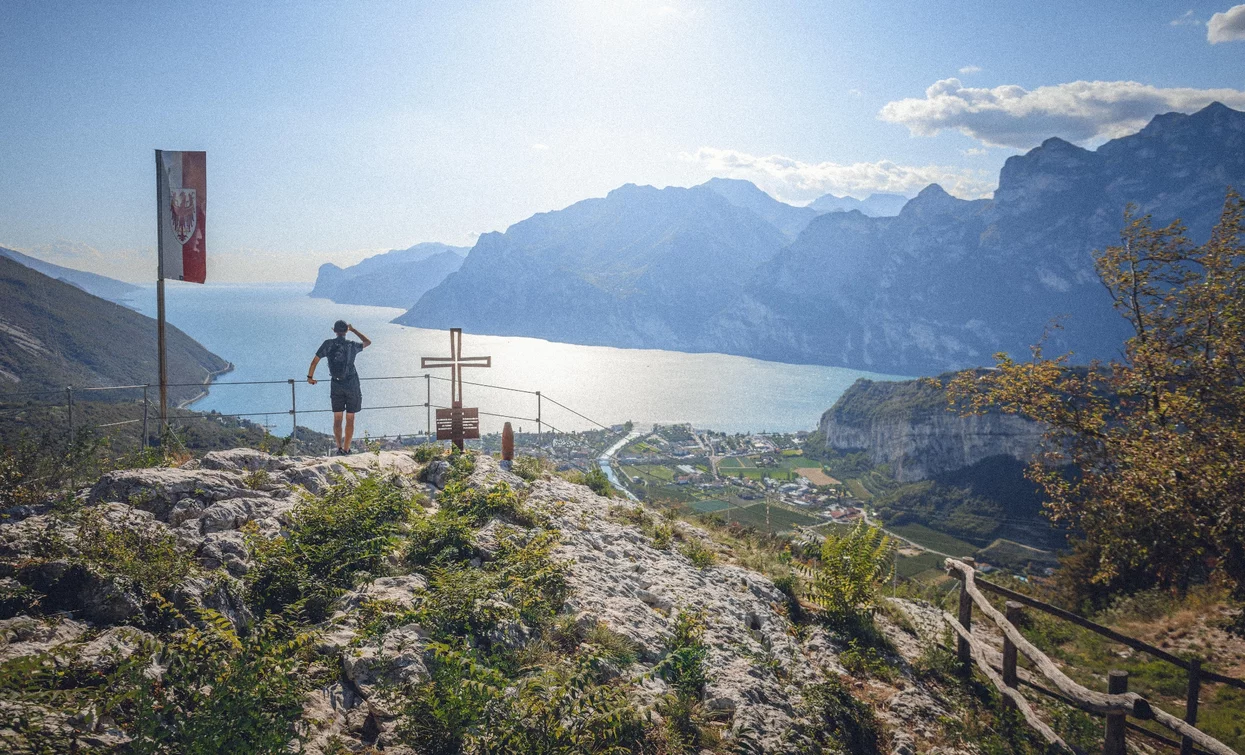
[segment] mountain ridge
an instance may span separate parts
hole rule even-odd
[[[424,242],[402,250],[393,250],[370,257],[354,265],[343,268],[331,263],[320,265],[310,297],[329,299],[337,303],[395,307],[405,309],[413,305],[423,293],[439,283],[460,267],[468,249],[432,242]]]
[[[138,286],[98,274],[78,270],[46,262],[37,258],[8,248],[0,247],[0,257],[5,257],[45,275],[72,285],[93,295],[125,306],[125,299],[141,290]]]
[[[0,259],[0,397],[9,390],[20,392],[106,385],[138,385],[158,383],[156,332],[156,321],[116,303],[96,297],[70,284],[51,278],[6,257]],[[182,401],[198,396],[211,376],[229,370],[229,362],[210,352],[173,325],[167,325],[170,384],[185,384],[170,389],[171,400]],[[107,391],[99,396],[106,401],[110,396]]]
[[[424,327],[464,327],[479,333],[532,336],[582,344],[727,353],[783,362],[819,364],[905,375],[931,374],[989,363],[997,351],[1024,358],[1031,345],[1045,338],[1048,351],[1072,352],[1075,362],[1114,356],[1128,332],[1098,281],[1091,252],[1117,242],[1126,205],[1133,204],[1160,224],[1182,217],[1194,240],[1205,239],[1219,214],[1228,185],[1245,185],[1245,113],[1213,104],[1196,113],[1160,115],[1139,132],[1088,150],[1056,138],[1005,162],[993,198],[962,201],[932,183],[890,217],[868,217],[859,211],[824,213],[811,218],[793,241],[749,206],[788,213],[760,199],[749,183],[720,180],[689,189],[623,186],[602,197],[529,218],[500,233],[483,235],[460,270],[432,289],[395,322]]]

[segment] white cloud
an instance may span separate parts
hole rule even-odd
[[[966,87],[956,78],[941,80],[927,89],[924,98],[910,98],[887,103],[878,114],[881,120],[907,126],[912,135],[931,136],[945,130],[957,130],[988,145],[1029,148],[1054,135],[1077,143],[1104,137],[1113,138],[1138,131],[1155,115],[1170,111],[1193,112],[1216,100],[1238,109],[1245,108],[1245,91],[1228,89],[1161,88],[1130,81],[1079,81],[1027,90],[1014,84],[991,89]]]
[[[967,75],[981,72],[983,69],[979,66],[973,65],[969,65],[960,68],[959,73]]]
[[[967,156],[982,156],[988,154],[989,150],[984,148],[970,148],[961,150],[961,153]]]
[[[549,150],[549,146],[545,144],[541,143],[535,143],[531,145],[531,149],[538,151],[545,151]]]
[[[1201,25],[1202,21],[1194,16],[1194,10],[1187,10],[1185,13],[1168,23],[1172,26]]]
[[[855,97],[863,97],[863,91],[858,88],[852,88],[848,90],[849,94]]]
[[[841,164],[830,162],[810,164],[779,155],[757,156],[733,150],[703,147],[694,153],[682,153],[682,159],[697,163],[712,175],[748,179],[773,196],[787,202],[806,202],[828,193],[863,198],[874,192],[888,192],[912,195],[932,183],[937,183],[950,193],[963,198],[972,199],[990,195],[997,186],[993,176],[985,171],[946,166],[903,166],[887,160],[870,163]]]
[[[1224,12],[1214,13],[1207,25],[1207,40],[1212,44],[1234,41],[1245,41],[1245,4],[1239,4]]]

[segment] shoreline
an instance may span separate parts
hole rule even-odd
[[[186,409],[191,405],[205,398],[209,395],[212,381],[218,377],[230,373],[236,369],[235,365],[231,362],[227,362],[224,369],[214,372],[210,372],[205,378],[203,384],[204,388],[200,393],[189,399],[178,403],[176,408],[181,409]]]

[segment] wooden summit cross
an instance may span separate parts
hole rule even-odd
[[[479,417],[477,408],[462,408],[462,376],[461,369],[471,367],[491,368],[491,356],[475,357],[462,357],[462,328],[450,329],[451,357],[421,357],[421,369],[449,367],[451,371],[451,409],[436,409],[436,440],[450,440],[462,451],[464,439],[479,439]]]

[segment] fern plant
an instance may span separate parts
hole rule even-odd
[[[894,564],[894,540],[880,528],[862,521],[846,534],[828,536],[822,545],[820,562],[807,589],[806,599],[823,609],[831,622],[849,622],[870,616],[876,607],[879,584],[889,578]]]

